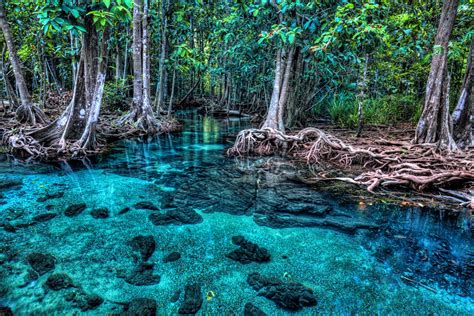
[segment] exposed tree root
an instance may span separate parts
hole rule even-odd
[[[42,124],[48,121],[45,115],[41,109],[34,105],[21,105],[17,108],[16,112],[16,116],[17,120],[21,123],[25,123],[29,124],[33,126],[37,124]]]
[[[357,165],[362,166],[363,170],[357,177],[328,177],[322,174],[316,174],[313,180],[337,180],[365,186],[371,193],[379,186],[405,186],[420,191],[435,188],[447,187],[453,184],[465,184],[474,183],[474,150],[451,152],[440,152],[435,145],[429,144],[414,145],[406,141],[394,141],[381,139],[373,141],[367,144],[351,145],[317,128],[306,128],[293,135],[287,135],[277,130],[266,128],[262,129],[249,129],[240,132],[233,147],[228,150],[228,155],[267,155],[286,151],[294,157],[305,160],[310,165],[319,164],[326,162],[346,168]]]

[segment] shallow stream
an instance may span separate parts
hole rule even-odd
[[[356,314],[474,315],[474,262],[473,223],[469,214],[445,210],[384,204],[366,205],[347,197],[315,189],[292,180],[293,169],[283,163],[271,168],[255,168],[266,163],[262,160],[241,160],[224,157],[225,137],[249,125],[244,121],[219,120],[187,113],[183,132],[172,135],[163,135],[147,141],[124,141],[116,145],[110,153],[89,161],[51,165],[16,163],[4,157],[0,163],[0,306],[11,308],[15,315],[87,314],[92,315],[118,314],[127,310],[132,313],[155,301],[158,315],[170,315],[198,310],[198,315],[244,315],[244,307],[248,302],[268,315]]]

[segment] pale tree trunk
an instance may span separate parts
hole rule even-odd
[[[284,131],[284,124],[283,120],[285,107],[288,98],[289,84],[290,82],[294,55],[295,51],[294,46],[286,49],[279,49],[276,54],[275,73],[274,77],[273,90],[266,118],[262,128],[268,127],[282,131]],[[286,62],[284,61],[284,57],[286,57]]]
[[[161,27],[161,50],[159,64],[159,83],[157,88],[156,111],[158,113],[160,113],[165,94],[166,93],[165,88],[165,83],[167,79],[166,76],[167,73],[165,67],[165,63],[167,52],[167,28],[168,22],[167,17],[169,6],[169,0],[162,0],[161,5],[162,24]]]
[[[463,82],[459,99],[452,115],[453,123],[454,126],[453,133],[454,138],[460,147],[464,148],[468,146],[474,146],[473,130],[474,126],[474,83],[473,85],[474,77],[474,35],[471,40],[469,55],[468,56],[466,73]]]
[[[132,48],[133,70],[133,107],[140,107],[143,99],[143,84],[142,43],[142,0],[134,0],[133,17],[133,39]]]
[[[148,22],[148,0],[134,0],[133,19],[133,71],[134,75],[133,86],[133,104],[130,112],[119,120],[119,124],[129,123],[148,133],[154,133],[158,131],[160,127],[158,120],[154,116],[151,105],[150,86],[150,59],[148,45],[149,45]]]
[[[359,95],[357,96],[358,102],[358,123],[356,137],[360,137],[362,132],[363,124],[363,103],[365,99],[365,95],[367,87],[367,74],[369,57],[368,54],[365,54],[364,65],[363,74],[362,72],[362,77],[359,83]]]
[[[288,51],[285,70],[283,77],[283,81],[281,87],[278,104],[278,126],[280,131],[284,132],[285,129],[283,120],[285,107],[288,97],[288,93],[291,76],[293,61],[295,50],[292,46]]]
[[[82,35],[81,59],[78,63],[72,99],[60,117],[43,128],[35,130],[29,133],[37,142],[46,147],[55,148],[60,152],[67,150],[73,154],[84,151],[97,149],[96,129],[101,107],[106,76],[106,65],[108,42],[108,30],[103,31],[101,42],[97,33],[89,17],[86,26],[87,32]],[[72,145],[68,148],[68,144]]]
[[[452,124],[451,117],[447,114],[449,110],[449,79],[447,63],[448,47],[449,39],[451,35],[457,12],[458,0],[445,0],[443,7],[436,37],[434,51],[431,63],[431,67],[427,83],[423,112],[417,125],[414,142],[419,144],[424,143],[436,143],[440,149],[456,150],[457,147],[452,135]]]
[[[17,108],[16,113],[18,121],[34,125],[37,123],[43,123],[47,120],[41,109],[33,105],[21,68],[10,27],[9,27],[4,8],[3,1],[0,1],[0,26],[4,35],[6,44],[9,52],[10,62],[12,66],[17,88],[20,96],[21,105]]]
[[[262,128],[268,127],[269,128],[278,129],[278,117],[279,97],[281,85],[282,71],[281,72],[282,64],[282,49],[278,49],[276,54],[275,71],[274,77],[273,90],[267,115],[264,123]]]

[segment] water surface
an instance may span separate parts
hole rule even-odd
[[[242,160],[223,157],[225,135],[235,133],[250,124],[244,121],[217,120],[195,114],[187,117],[184,132],[143,141],[125,141],[116,145],[111,152],[94,160],[56,165],[25,165],[6,160],[0,163],[1,204],[0,305],[9,306],[16,315],[39,314],[79,314],[102,315],[120,312],[135,298],[150,298],[156,301],[159,315],[176,315],[183,301],[185,284],[196,283],[200,285],[203,302],[198,315],[243,315],[244,305],[249,301],[269,315],[285,315],[290,313],[256,291],[247,282],[248,275],[256,271],[266,277],[275,277],[285,284],[296,282],[312,289],[317,300],[317,306],[303,308],[295,314],[407,314],[472,315],[474,311],[473,283],[474,255],[469,213],[386,204],[360,205],[358,201],[312,188],[292,180],[293,168],[280,160],[277,167],[255,168],[266,164],[264,159]],[[267,249],[271,256],[270,261],[243,264],[225,256],[239,247],[232,243],[232,237],[238,235]],[[130,241],[137,236],[153,236],[155,249],[146,260],[134,251]],[[52,256],[55,267],[39,273],[33,269],[28,258],[31,253]],[[126,281],[143,262],[148,263],[150,285],[137,285]],[[57,274],[68,275],[73,286],[57,290],[49,288],[46,280]],[[99,296],[105,301],[93,309],[80,304],[77,293]],[[66,207],[86,203],[86,209],[73,217],[65,216]],[[162,259],[174,251],[181,254],[180,260],[165,263]],[[187,224],[165,216],[177,213],[186,215]],[[134,206],[141,201],[156,205],[157,211]],[[154,225],[152,213],[167,220]],[[98,209],[108,213],[108,217],[90,215]]]

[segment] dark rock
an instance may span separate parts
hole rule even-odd
[[[13,316],[13,312],[11,308],[7,306],[1,305],[0,306],[0,315],[3,316]]]
[[[95,294],[89,294],[85,293],[82,289],[79,289],[68,294],[66,298],[67,301],[72,301],[74,306],[75,307],[79,308],[81,311],[94,310],[104,302],[104,299],[99,296]]]
[[[125,278],[125,281],[130,284],[140,286],[151,285],[160,283],[160,275],[153,275],[153,264],[143,263],[136,268],[132,273]]]
[[[176,225],[191,224],[196,224],[202,222],[202,216],[193,210],[175,209],[170,210],[163,214],[150,214],[149,218],[151,222],[155,225],[168,225],[172,224]]]
[[[185,288],[185,293],[184,300],[180,307],[178,311],[179,314],[195,314],[198,312],[202,305],[203,300],[200,285],[196,283],[188,283]]]
[[[287,255],[282,255],[282,259],[286,259],[284,260],[288,259],[288,256]]]
[[[129,304],[125,306],[124,311],[119,316],[155,316],[157,313],[157,305],[156,301],[152,299],[142,298],[138,298],[132,300]]]
[[[179,260],[181,258],[181,254],[178,252],[172,252],[163,258],[163,262],[165,263],[172,262]]]
[[[16,230],[15,226],[14,226],[9,223],[5,223],[3,227],[6,232],[15,233],[16,231]]]
[[[34,252],[36,253],[30,253],[27,257],[27,261],[28,263],[32,268],[34,270],[41,275],[42,275],[50,271],[54,270],[55,266],[55,261],[54,257],[48,254],[38,253]]]
[[[259,246],[258,245],[248,241],[242,236],[233,236],[232,239],[233,243],[241,247],[227,254],[226,253],[226,257],[239,262],[243,264],[247,264],[253,262],[266,262],[270,261],[271,256],[267,249]]]
[[[92,217],[96,219],[104,219],[109,217],[109,210],[106,208],[95,208],[97,209],[93,209],[90,214],[91,214]]]
[[[149,201],[141,201],[143,202],[139,202],[134,205],[135,208],[138,209],[156,210],[158,210],[160,209],[151,202]]]
[[[6,198],[5,197],[5,195],[4,194],[0,192],[0,199]]]
[[[170,299],[170,302],[174,303],[178,301],[180,297],[181,291],[179,290],[177,290]]]
[[[72,279],[66,274],[64,273],[60,273],[56,274],[53,274],[49,276],[45,283],[46,286],[51,289],[55,291],[72,287],[74,287]]]
[[[29,283],[38,279],[39,278],[39,274],[33,270],[32,269],[28,269],[28,272],[26,276],[25,277],[25,286],[29,284]]]
[[[296,311],[305,307],[316,306],[317,301],[314,295],[313,290],[299,283],[288,282],[283,282],[275,278],[267,278],[262,276],[258,273],[254,272],[249,275],[247,281],[250,286],[255,290],[258,291],[258,295],[263,296],[275,302],[279,306],[287,310]]]
[[[118,212],[118,215],[121,215],[126,213],[130,211],[130,208],[128,207],[126,207],[122,209]]]
[[[260,309],[251,303],[249,302],[250,303],[246,303],[244,309],[244,316],[266,316],[266,314]]]
[[[61,192],[51,193],[46,193],[46,195],[38,198],[37,201],[38,202],[44,202],[50,199],[54,199],[63,197],[64,196],[64,192],[60,191]]]
[[[130,240],[130,244],[133,250],[141,253],[142,260],[146,261],[147,260],[151,257],[155,250],[156,246],[156,244],[153,236],[150,235],[146,236],[139,235]]]
[[[22,180],[10,179],[0,179],[0,190],[7,190],[19,187],[20,186],[23,184]]]
[[[56,217],[58,215],[55,213],[43,213],[45,214],[41,214],[34,217],[33,218],[32,220],[35,222],[45,222],[50,220]]]
[[[81,204],[77,204],[71,205],[65,210],[64,215],[68,217],[73,217],[78,215],[83,212],[86,208],[87,207],[85,203],[79,203]]]

